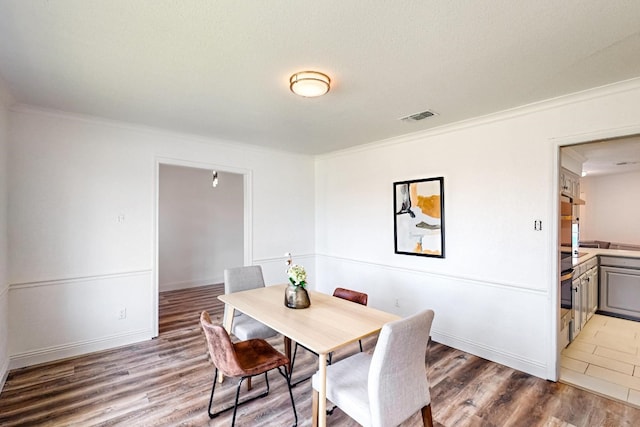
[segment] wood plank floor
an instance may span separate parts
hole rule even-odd
[[[206,413],[213,371],[198,322],[200,312],[206,309],[214,318],[221,322],[223,307],[215,297],[224,290],[220,284],[186,290],[165,292],[160,294],[160,336],[156,339],[133,345],[12,371],[0,396],[0,426],[215,426],[230,425],[231,412],[210,421]],[[548,382],[437,343],[431,343],[427,363],[431,387],[433,415],[436,426],[640,426],[640,410],[564,384]],[[238,414],[237,426],[284,426],[292,424],[293,418],[284,381],[276,372],[270,374],[271,395],[241,407]],[[293,389],[300,426],[310,426],[311,395],[310,384],[306,380]],[[294,380],[310,375],[316,368],[316,357],[303,351],[297,358]],[[219,404],[232,403],[236,381],[226,380],[215,395]],[[327,419],[330,426],[357,426],[343,413],[338,409]],[[264,383],[264,377],[256,377],[252,393],[259,393]],[[417,414],[404,423],[404,427],[422,425]],[[351,346],[334,355],[338,359],[357,350],[357,346]],[[364,340],[365,352],[375,347],[375,339]],[[282,351],[282,337],[275,337],[269,341]]]

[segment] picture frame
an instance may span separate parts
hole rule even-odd
[[[396,254],[400,254],[441,258],[445,258],[444,183],[444,177],[428,178],[393,182],[394,206],[394,250]]]

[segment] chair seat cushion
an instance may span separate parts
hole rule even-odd
[[[250,339],[252,340],[243,341],[233,344],[237,355],[238,362],[244,371],[243,375],[250,376],[257,375],[280,366],[284,366],[289,364],[289,360],[286,356],[275,349],[268,343],[264,340],[260,339]]]
[[[277,332],[260,322],[242,313],[241,315],[233,318],[232,333],[241,341],[257,338],[268,338],[276,335]]]
[[[371,361],[371,355],[364,353],[358,353],[331,365],[327,366],[327,398],[340,408],[361,425],[366,426],[371,425],[371,418],[369,406],[368,385],[368,377]],[[312,387],[317,390],[319,389],[319,374],[317,371],[312,378]]]

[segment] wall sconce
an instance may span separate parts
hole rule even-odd
[[[330,89],[330,78],[325,74],[314,71],[302,71],[292,75],[290,78],[290,90],[296,94],[305,97],[317,97],[326,94]]]

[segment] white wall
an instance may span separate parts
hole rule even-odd
[[[10,285],[9,290],[11,331],[9,341],[12,368],[151,338],[155,333],[153,321],[156,304],[156,211],[157,165],[160,159],[193,164],[218,165],[220,169],[245,170],[249,184],[249,263],[264,265],[266,283],[284,282],[282,253],[289,251],[307,256],[314,251],[314,164],[312,158],[117,123],[20,107],[10,112],[9,187],[11,202],[9,207]],[[291,192],[295,192],[300,202],[295,209],[288,209]],[[126,307],[127,318],[120,320],[117,314]],[[308,258],[309,270],[313,274],[313,258]]]
[[[586,177],[581,178],[581,192],[586,204],[580,207],[580,240],[598,240],[621,243],[640,245],[640,197],[637,193],[640,186],[640,172]]]
[[[219,186],[212,188],[212,170],[170,165],[160,165],[159,210],[159,287],[161,291],[185,288],[223,282],[223,273],[225,268],[243,265],[243,223],[243,175],[218,171]]]
[[[9,335],[8,292],[8,255],[7,232],[8,188],[7,179],[8,124],[8,107],[11,102],[11,97],[6,88],[4,81],[0,77],[0,390],[2,390],[8,372],[9,360],[8,339]]]
[[[323,156],[316,162],[317,246],[318,287],[326,292],[341,285],[368,292],[370,305],[404,315],[426,307],[436,309],[433,336],[435,340],[542,377],[554,378],[556,370],[555,330],[557,319],[557,196],[558,145],[569,140],[576,142],[601,135],[616,134],[633,125],[640,132],[640,81],[635,81],[448,127]],[[446,259],[399,255],[393,253],[393,214],[392,183],[396,181],[444,176]],[[543,220],[543,231],[534,231],[534,220]]]
[[[9,183],[9,308],[11,366],[20,366],[152,337],[152,323],[155,288],[157,162],[159,158],[194,164],[216,165],[246,171],[250,179],[250,263],[263,265],[267,283],[284,282],[283,253],[289,251],[309,270],[311,285],[330,293],[338,284],[368,291],[371,305],[404,315],[427,306],[436,309],[433,337],[438,341],[549,379],[554,375],[556,351],[553,331],[557,317],[557,148],[560,143],[588,141],[640,131],[640,82],[635,81],[454,126],[323,156],[314,163],[312,158],[107,122],[20,108],[10,112]],[[432,176],[445,176],[446,259],[393,255],[392,181]],[[532,230],[535,219],[543,220],[543,231]],[[116,319],[121,307],[127,307],[127,319]],[[92,328],[83,327],[89,318]]]

